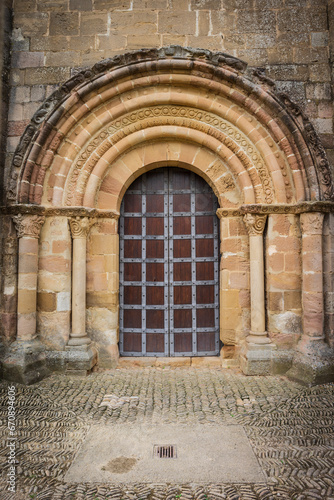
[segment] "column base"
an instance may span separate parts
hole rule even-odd
[[[248,336],[247,336],[246,341],[247,343],[258,344],[262,344],[260,345],[266,344],[270,344],[272,343],[266,331],[259,333],[250,331]]]
[[[288,378],[303,385],[310,386],[326,383],[334,382],[334,349],[329,347],[322,339],[303,338],[297,346],[295,355],[294,356],[291,369],[286,374]]]
[[[67,354],[66,359],[66,368],[65,373],[68,375],[72,375],[85,376],[89,374],[97,362],[97,349],[90,344],[89,345],[77,345],[75,346],[69,345],[64,348]]]
[[[46,364],[45,347],[37,340],[32,340],[30,341],[16,341],[9,346],[2,362],[2,374],[4,379],[13,382],[28,385],[38,382],[50,374]]]
[[[242,372],[246,375],[254,376],[257,375],[268,375],[272,374],[273,368],[273,352],[276,348],[275,344],[271,343],[265,343],[261,344],[257,343],[252,343],[247,341],[243,346],[240,353],[240,365]]]
[[[81,346],[88,345],[91,343],[91,339],[87,336],[73,336],[71,335],[69,340],[68,343],[69,346]]]

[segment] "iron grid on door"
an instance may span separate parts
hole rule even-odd
[[[218,231],[218,221],[216,215],[217,201],[210,188],[201,178],[190,172],[173,168],[164,168],[145,174],[131,185],[122,202],[120,224],[120,354],[130,356],[194,356],[219,354],[219,321],[218,254],[219,250]],[[205,247],[210,248],[210,255],[205,253]],[[206,289],[211,297],[204,298]],[[206,268],[209,276],[202,276]]]

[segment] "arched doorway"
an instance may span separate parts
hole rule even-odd
[[[18,279],[11,296],[17,303],[17,321],[12,332],[13,343],[3,364],[6,378],[16,377],[18,362],[23,374],[18,380],[37,380],[30,355],[32,348],[37,365],[43,365],[45,346],[53,353],[49,360],[57,359],[57,368],[83,369],[91,369],[97,361],[101,367],[115,367],[118,361],[119,307],[119,244],[118,219],[122,199],[130,185],[145,172],[166,166],[184,168],[196,173],[210,185],[219,201],[221,267],[220,272],[220,338],[223,343],[222,359],[239,363],[245,374],[285,373],[292,367],[292,378],[315,381],[332,375],[332,332],[328,327],[333,316],[332,304],[324,299],[333,292],[329,278],[333,267],[330,259],[321,256],[332,251],[333,178],[324,149],[307,117],[260,72],[247,72],[245,63],[225,54],[173,46],[129,53],[100,62],[90,70],[83,70],[61,86],[36,113],[24,133],[14,155],[7,189],[8,205],[5,210],[8,226],[12,232],[14,222],[18,240]],[[26,261],[33,262],[27,273]]]
[[[165,167],[148,172],[137,179],[126,192],[121,206],[120,229],[120,354],[128,356],[192,356],[215,355],[219,354],[219,272],[218,257],[219,251],[218,236],[217,199],[210,187],[202,178],[192,172],[182,169]]]

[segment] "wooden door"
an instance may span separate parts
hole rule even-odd
[[[218,220],[216,214],[217,200],[211,189],[202,178],[189,171],[175,168],[162,168],[150,172],[137,179],[125,194],[121,207],[120,230],[120,354],[128,356],[192,356],[213,355],[219,353],[218,256]]]

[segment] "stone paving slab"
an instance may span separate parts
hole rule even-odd
[[[17,475],[17,494],[7,492],[8,429],[7,425],[8,383],[0,383],[0,457],[1,475],[0,482],[1,500],[23,499],[78,500],[89,499],[142,500],[186,499],[205,500],[254,500],[285,499],[300,500],[319,499],[334,500],[334,383],[310,388],[302,387],[281,377],[247,377],[231,370],[195,368],[155,368],[119,369],[93,374],[86,378],[69,377],[55,374],[39,383],[28,387],[16,385]],[[191,483],[143,482],[115,484],[108,482],[65,483],[64,478],[93,425],[142,425],[172,424],[203,427],[235,425],[242,426],[268,482],[230,483],[216,481],[209,484]],[[114,395],[109,405],[102,404],[108,395]]]
[[[195,481],[202,484],[218,483],[265,483],[266,479],[255,456],[242,426],[238,425],[204,425],[199,424],[192,426],[171,424],[167,425],[120,424],[116,425],[93,425],[65,477],[66,482],[108,482],[113,484],[132,483],[140,482],[145,483],[163,482],[168,483],[190,483]],[[175,450],[172,456],[165,458],[154,454],[154,446],[168,447],[172,445]],[[116,466],[122,462],[123,467]]]

